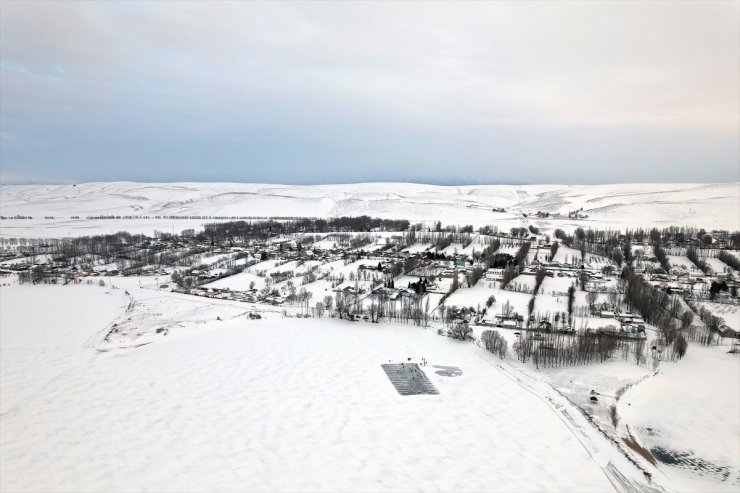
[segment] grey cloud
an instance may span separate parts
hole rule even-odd
[[[402,174],[429,181],[452,174],[460,180],[553,181],[560,177],[588,182],[614,179],[613,167],[629,169],[637,181],[660,174],[648,167],[671,162],[671,178],[698,181],[735,179],[740,153],[736,144],[740,123],[740,4],[733,2],[478,2],[435,3],[80,2],[7,2],[0,9],[0,126],[4,134],[49,144],[40,147],[2,146],[0,158],[7,175],[26,175],[24,168],[52,176],[119,178],[142,176],[164,180],[203,175],[202,160],[212,156],[223,174],[244,181],[255,175],[287,181],[372,179],[372,174],[356,166],[374,166],[380,180]],[[270,162],[272,176],[246,164]],[[587,176],[578,171],[585,162],[595,162]],[[490,163],[501,163],[496,173],[490,173]],[[559,163],[560,175],[552,173],[552,163]]]

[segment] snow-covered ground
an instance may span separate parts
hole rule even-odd
[[[252,287],[259,290],[265,286],[265,278],[249,272],[241,272],[241,273],[223,278],[205,285],[205,287],[224,289],[228,289],[236,291],[247,291]]]
[[[433,490],[442,491],[738,491],[740,481],[740,358],[726,353],[729,347],[705,348],[692,344],[684,361],[661,364],[659,375],[625,362],[539,370],[510,358],[503,362],[472,343],[460,343],[412,325],[283,317],[290,307],[273,307],[159,291],[153,278],[106,277],[106,285],[21,286],[5,277],[0,288],[0,491],[180,490],[363,491]],[[685,225],[707,228],[740,229],[738,183],[709,185],[501,186],[443,187],[407,184],[363,184],[332,186],[101,183],[72,186],[0,186],[2,216],[33,215],[34,219],[0,219],[0,237],[55,237],[116,232],[179,231],[244,213],[273,217],[367,215],[428,223],[494,225],[503,231],[529,223],[549,234],[555,229]],[[325,263],[269,260],[207,286],[240,290],[264,287],[271,273],[314,273],[325,278],[303,285],[299,276],[290,281],[311,293],[314,302],[348,285],[368,290],[381,257],[353,261],[337,259]],[[470,289],[460,274],[460,288],[444,302],[448,306],[483,308],[491,296],[496,297],[485,317],[490,322],[509,307],[524,316],[533,294],[502,289],[486,278]],[[423,369],[440,394],[400,397],[379,365],[411,358],[431,363]],[[619,426],[609,432],[616,440],[629,436],[666,461],[652,465],[632,455],[654,478],[650,482],[601,431],[610,426],[608,408],[617,401],[619,389],[635,384],[619,401]],[[567,311],[566,292],[574,277],[546,277],[535,300],[535,313],[550,315]],[[616,320],[589,316],[584,292],[578,288],[573,328],[619,325]],[[731,305],[703,303],[736,330],[740,325],[740,310]],[[445,253],[482,251],[487,240],[475,234],[470,245],[451,244]],[[561,245],[555,261],[580,259],[580,252]],[[509,288],[532,289],[535,276],[520,275]],[[454,366],[463,372],[458,378],[437,374],[433,365]],[[224,268],[231,253],[203,257],[202,261]],[[327,234],[311,248],[332,248],[339,237]],[[388,233],[373,233],[375,243],[363,247],[366,251],[384,246]],[[85,220],[85,216],[103,214],[145,218]],[[566,212],[582,208],[588,220],[568,220]],[[505,240],[499,252],[515,254],[520,244]],[[675,255],[670,262],[697,270],[685,256]],[[535,211],[565,214],[565,218],[538,219]],[[593,266],[609,265],[609,259],[588,254]],[[418,243],[406,249],[414,254],[434,246]],[[602,396],[597,406],[587,399],[590,389]],[[395,280],[399,287],[419,279],[414,275]],[[429,293],[431,310],[444,295]],[[716,271],[725,265],[713,257],[707,261]],[[453,283],[447,277],[438,283],[443,292]],[[501,330],[511,346],[515,331]],[[607,293],[599,293],[597,303],[608,301]],[[270,284],[280,290],[288,281]]]
[[[734,269],[729,266],[717,258],[713,257],[705,257],[701,259],[710,266],[713,272],[718,273],[734,273]]]
[[[116,182],[69,185],[0,185],[0,208],[3,216],[30,215],[33,219],[2,220],[0,234],[5,237],[61,237],[71,235],[105,234],[121,230],[151,234],[156,230],[178,233],[186,228],[199,228],[218,217],[240,217],[247,211],[252,216],[297,217],[319,217],[367,215],[386,218],[398,218],[431,223],[440,219],[444,224],[469,224],[480,226],[494,223],[502,230],[522,226],[523,214],[529,214],[525,220],[547,232],[559,228],[571,230],[577,227],[623,228],[639,226],[683,225],[734,230],[740,228],[737,205],[740,200],[739,183],[708,184],[531,185],[442,186],[396,183],[375,183],[304,186],[222,183],[180,183],[160,184]],[[111,219],[85,220],[89,216],[148,216],[150,219]],[[567,212],[581,209],[589,218],[578,220],[568,219]],[[531,214],[538,212],[561,213],[565,217],[540,219]],[[493,207],[504,207],[507,213],[492,212]],[[173,220],[167,216],[184,217]],[[52,215],[56,219],[42,219]]]
[[[679,267],[689,272],[698,272],[699,268],[690,260],[685,256],[668,255],[667,257],[672,267],[673,266]]]
[[[737,331],[740,331],[740,305],[709,302],[700,302],[699,305],[709,310],[712,314],[723,318],[726,325]]]
[[[629,389],[619,401],[618,410],[623,428],[629,426],[630,433],[659,460],[658,467],[671,477],[677,489],[684,491],[718,491],[737,492],[740,488],[740,380],[740,356],[728,353],[728,346],[710,347],[691,345],[686,356],[678,363],[662,362],[659,374]]]
[[[415,243],[402,251],[412,254],[425,252],[434,246],[430,243],[421,244],[423,243]]]
[[[639,486],[640,474],[565,401],[539,396],[536,383],[525,383],[491,355],[472,344],[460,343],[411,325],[353,323],[330,319],[283,318],[276,312],[263,312],[263,320],[248,320],[249,304],[198,300],[188,296],[142,289],[131,279],[123,279],[121,288],[77,285],[1,288],[0,305],[0,418],[0,488],[4,491],[99,491],[103,490],[198,491],[396,491],[401,490],[488,491],[607,491]],[[400,396],[379,366],[388,361],[405,361],[409,357],[430,362],[423,370],[438,390],[438,395]],[[154,326],[172,316],[179,320],[166,334],[147,332],[146,345],[134,347],[118,338],[102,340],[113,323]],[[451,378],[437,373],[434,365],[458,367],[463,375]]]

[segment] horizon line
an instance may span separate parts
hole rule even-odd
[[[318,183],[290,183],[268,182],[232,181],[210,180],[185,180],[163,181],[116,180],[80,181],[32,181],[4,182],[0,179],[0,186],[68,186],[123,183],[140,184],[230,184],[247,185],[280,186],[312,187],[317,186],[359,185],[380,184],[417,185],[445,187],[467,186],[586,186],[658,184],[693,185],[732,184],[740,184],[740,180],[734,181],[651,181],[582,183],[568,182],[545,182],[503,181],[498,182],[452,181],[441,181],[437,182],[419,181],[395,180],[351,181],[324,182]]]

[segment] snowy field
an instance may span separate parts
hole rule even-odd
[[[400,490],[489,491],[609,491],[628,484],[640,475],[572,410],[564,402],[554,406],[518,381],[489,354],[472,344],[463,344],[410,325],[352,323],[329,319],[290,319],[265,311],[263,320],[247,320],[248,305],[228,302],[191,302],[188,296],[137,289],[132,281],[133,309],[122,289],[93,286],[45,286],[0,288],[1,369],[0,488],[4,491],[245,491],[396,491]],[[166,320],[171,311],[181,322],[138,347],[117,347],[118,341],[101,346],[101,336],[116,321]],[[422,368],[440,394],[401,397],[381,369],[382,363],[406,361],[407,357],[430,362]],[[457,367],[463,374],[451,377],[433,365]]]
[[[265,278],[249,272],[242,272],[235,275],[229,276],[204,285],[204,287],[235,290],[240,291],[246,291],[252,287],[259,290],[265,286]]]
[[[0,185],[0,208],[3,216],[30,215],[33,219],[2,220],[2,236],[7,237],[63,237],[69,235],[107,234],[121,230],[150,234],[155,230],[178,233],[187,228],[200,228],[215,217],[267,216],[280,217],[326,217],[367,215],[385,218],[397,218],[429,223],[439,220],[446,224],[496,225],[502,230],[522,226],[523,214],[528,214],[527,221],[547,232],[559,228],[571,231],[577,227],[616,228],[680,225],[734,230],[740,228],[737,205],[740,200],[740,188],[737,183],[713,184],[528,185],[441,186],[395,183],[370,183],[343,185],[299,186],[227,183],[185,183],[155,184],[119,182],[70,185]],[[86,220],[87,216],[148,216],[149,219],[108,219]],[[568,219],[567,212],[580,209],[589,218],[578,220]],[[540,219],[531,215],[539,211],[560,214],[565,217]],[[493,207],[504,207],[507,213],[492,212]],[[166,216],[183,217],[171,220]]]
[[[731,273],[735,274],[733,269],[729,266],[717,258],[711,257],[704,257],[700,260],[702,260],[709,265],[713,272],[718,273]]]
[[[724,323],[736,331],[740,331],[740,305],[736,305],[710,302],[700,302],[699,305],[709,310],[712,314],[720,317],[724,319]]]
[[[661,364],[659,372],[621,361],[575,367],[538,369],[515,360],[515,330],[500,330],[509,343],[509,359],[499,360],[474,343],[462,343],[412,325],[284,317],[296,306],[273,307],[159,291],[153,277],[105,277],[106,285],[22,286],[5,277],[0,288],[0,491],[428,491],[739,491],[740,475],[740,357],[728,354],[729,345],[705,349],[692,343],[684,361]],[[402,184],[362,184],[331,186],[107,183],[72,186],[0,186],[0,207],[4,216],[33,215],[34,219],[0,219],[0,237],[55,237],[126,231],[134,233],[175,232],[246,213],[272,217],[366,215],[427,223],[495,225],[501,230],[532,224],[548,234],[557,229],[686,225],[707,228],[740,229],[738,183],[711,185],[507,186],[444,187]],[[271,273],[315,274],[325,278],[303,285],[299,276],[290,281],[311,293],[314,302],[346,286],[369,289],[381,257],[357,260],[257,262],[241,273],[207,285],[235,290],[262,289]],[[470,289],[460,273],[460,288],[445,300],[445,306],[480,308],[495,297],[484,319],[489,322],[510,309],[527,315],[532,290],[536,277],[521,274],[504,290],[485,277]],[[401,396],[380,365],[410,361],[416,362],[439,394]],[[546,277],[535,300],[535,313],[550,315],[567,311],[566,293],[575,277]],[[587,293],[577,289],[573,328],[619,326],[616,320],[592,316],[585,310]],[[740,310],[733,305],[702,303],[734,329],[740,328]],[[487,239],[475,234],[470,244],[452,243],[445,253],[482,251]],[[653,464],[627,449],[622,439],[629,436],[659,459]],[[560,245],[555,261],[580,260],[580,251]],[[329,233],[311,247],[333,248],[343,238]],[[202,257],[204,263],[225,268],[229,254]],[[383,247],[389,232],[376,233],[365,250]],[[685,256],[675,255],[669,261],[694,272],[697,268]],[[151,216],[144,218],[85,220],[86,215]],[[582,208],[588,219],[568,220],[566,212]],[[505,241],[498,252],[515,254],[520,245]],[[435,245],[416,243],[405,251],[420,254]],[[433,311],[443,295],[431,292],[426,297]],[[608,265],[609,259],[587,254],[593,266]],[[536,211],[565,214],[565,218],[536,218]],[[399,288],[419,279],[415,275],[396,278]],[[614,428],[608,411],[618,405],[619,423]],[[722,261],[706,259],[714,270],[723,270]],[[453,282],[447,277],[437,283],[443,292]],[[589,400],[591,389],[600,395],[597,405]],[[270,284],[281,291],[288,280]],[[607,293],[598,294],[597,303],[609,300]]]
[[[700,269],[690,260],[686,256],[682,256],[668,255],[667,257],[670,264],[673,266],[679,267],[686,271],[691,272],[696,272]]]
[[[740,488],[740,366],[740,356],[728,353],[728,346],[706,347],[692,345],[684,359],[677,363],[661,363],[659,374],[628,390],[620,401],[618,410],[622,420],[622,426],[629,426],[629,431],[660,461],[658,466],[672,477],[677,489],[684,491],[718,491],[737,492]]]

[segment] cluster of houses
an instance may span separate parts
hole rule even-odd
[[[732,292],[738,289],[738,281],[732,276],[722,273],[718,273],[711,275],[707,275],[700,271],[698,272],[678,272],[671,274],[646,274],[645,276],[651,284],[671,294],[687,295],[700,298],[706,298],[713,282],[723,283],[729,289],[717,292],[713,300],[714,302],[732,302],[733,299]]]
[[[300,239],[293,237],[270,238],[262,240],[252,240],[239,246],[233,244],[213,245],[196,243],[192,229],[181,236],[161,237],[148,240],[139,247],[161,251],[177,251],[197,248],[206,252],[205,258],[233,258],[247,259],[239,265],[246,266],[269,259],[278,259],[282,262],[299,261],[303,262],[314,261],[325,263],[343,259],[351,261],[362,259],[369,260],[358,266],[358,275],[364,271],[372,278],[395,279],[404,273],[424,280],[423,292],[445,294],[454,276],[470,274],[474,268],[480,268],[483,264],[475,264],[472,256],[460,253],[445,256],[438,252],[432,255],[422,251],[411,253],[402,250],[399,236],[380,248],[376,245],[368,246],[369,254],[361,248],[352,248],[346,238],[323,239],[314,243],[302,244]],[[651,259],[637,267],[649,282],[670,293],[705,296],[713,282],[723,282],[728,289],[716,293],[714,301],[737,303],[736,293],[737,281],[725,272],[707,275],[699,270],[693,271],[677,269],[669,274],[651,271]],[[50,260],[50,256],[26,257],[27,261],[19,261],[17,251],[0,253],[0,273],[20,273],[35,270],[38,275],[46,278],[66,280],[87,277],[127,275],[123,268],[97,266],[83,268],[79,265],[59,263]],[[187,289],[174,286],[175,290],[203,297],[279,305],[285,303],[287,292],[267,293],[252,289],[236,291],[205,286],[225,274],[225,270],[218,260],[199,268],[191,268],[189,273],[194,279],[194,285]],[[545,261],[536,255],[520,275],[535,275],[538,268],[545,268],[547,277],[587,278],[589,290],[607,290],[606,284],[617,272],[617,268],[607,272],[604,264],[559,263],[551,260]],[[345,282],[334,287],[332,291],[357,296],[368,296],[372,293],[382,295],[387,299],[394,300],[418,295],[419,286],[395,285],[379,282],[355,284]],[[526,321],[517,314],[508,316],[496,315],[490,323],[500,327],[521,328],[525,326],[539,330],[572,330],[568,327],[556,327],[548,320]],[[619,314],[603,308],[599,316],[619,321],[619,331],[637,335],[644,332],[644,321],[630,314]],[[175,270],[175,266],[154,266],[146,265],[136,269],[136,275],[168,276]],[[483,322],[481,314],[466,308],[453,315],[462,320]],[[491,268],[484,271],[485,281],[500,282],[504,274],[504,268]],[[533,247],[549,251],[549,246],[542,235],[530,237]]]

